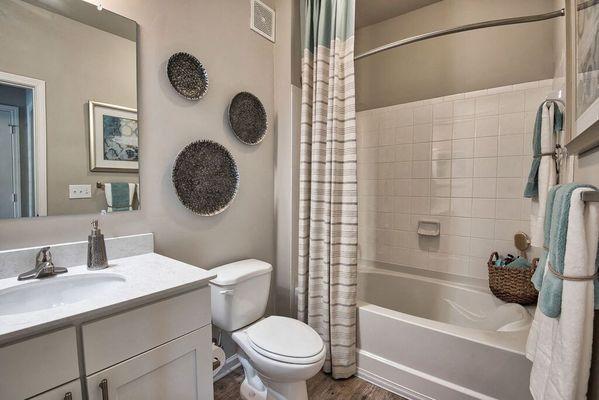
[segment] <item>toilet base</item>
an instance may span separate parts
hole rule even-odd
[[[240,394],[243,400],[308,400],[306,381],[290,382],[276,382],[258,374],[256,370],[246,358],[244,353],[240,351],[238,356],[244,370],[245,377],[240,388]]]

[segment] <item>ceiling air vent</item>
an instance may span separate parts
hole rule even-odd
[[[250,26],[252,30],[265,37],[275,43],[275,11],[259,0],[251,0],[251,17]]]

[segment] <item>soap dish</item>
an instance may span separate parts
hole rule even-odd
[[[436,237],[440,235],[440,222],[435,220],[418,220],[418,227],[417,231],[418,235],[423,236]]]

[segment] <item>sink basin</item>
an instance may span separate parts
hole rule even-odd
[[[94,273],[68,276],[68,274],[45,278],[2,290],[0,290],[0,315],[10,315],[52,309],[85,301],[93,298],[100,297],[119,288],[126,280],[122,275],[111,273]]]

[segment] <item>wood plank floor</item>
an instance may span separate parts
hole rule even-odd
[[[404,398],[369,383],[359,378],[355,377],[343,380],[334,380],[330,376],[321,372],[308,381],[308,396],[310,400],[360,400],[364,399],[373,400],[405,400]],[[227,376],[221,379],[214,384],[214,400],[236,400],[241,399],[239,392],[239,388],[244,377],[242,368],[238,368]]]

